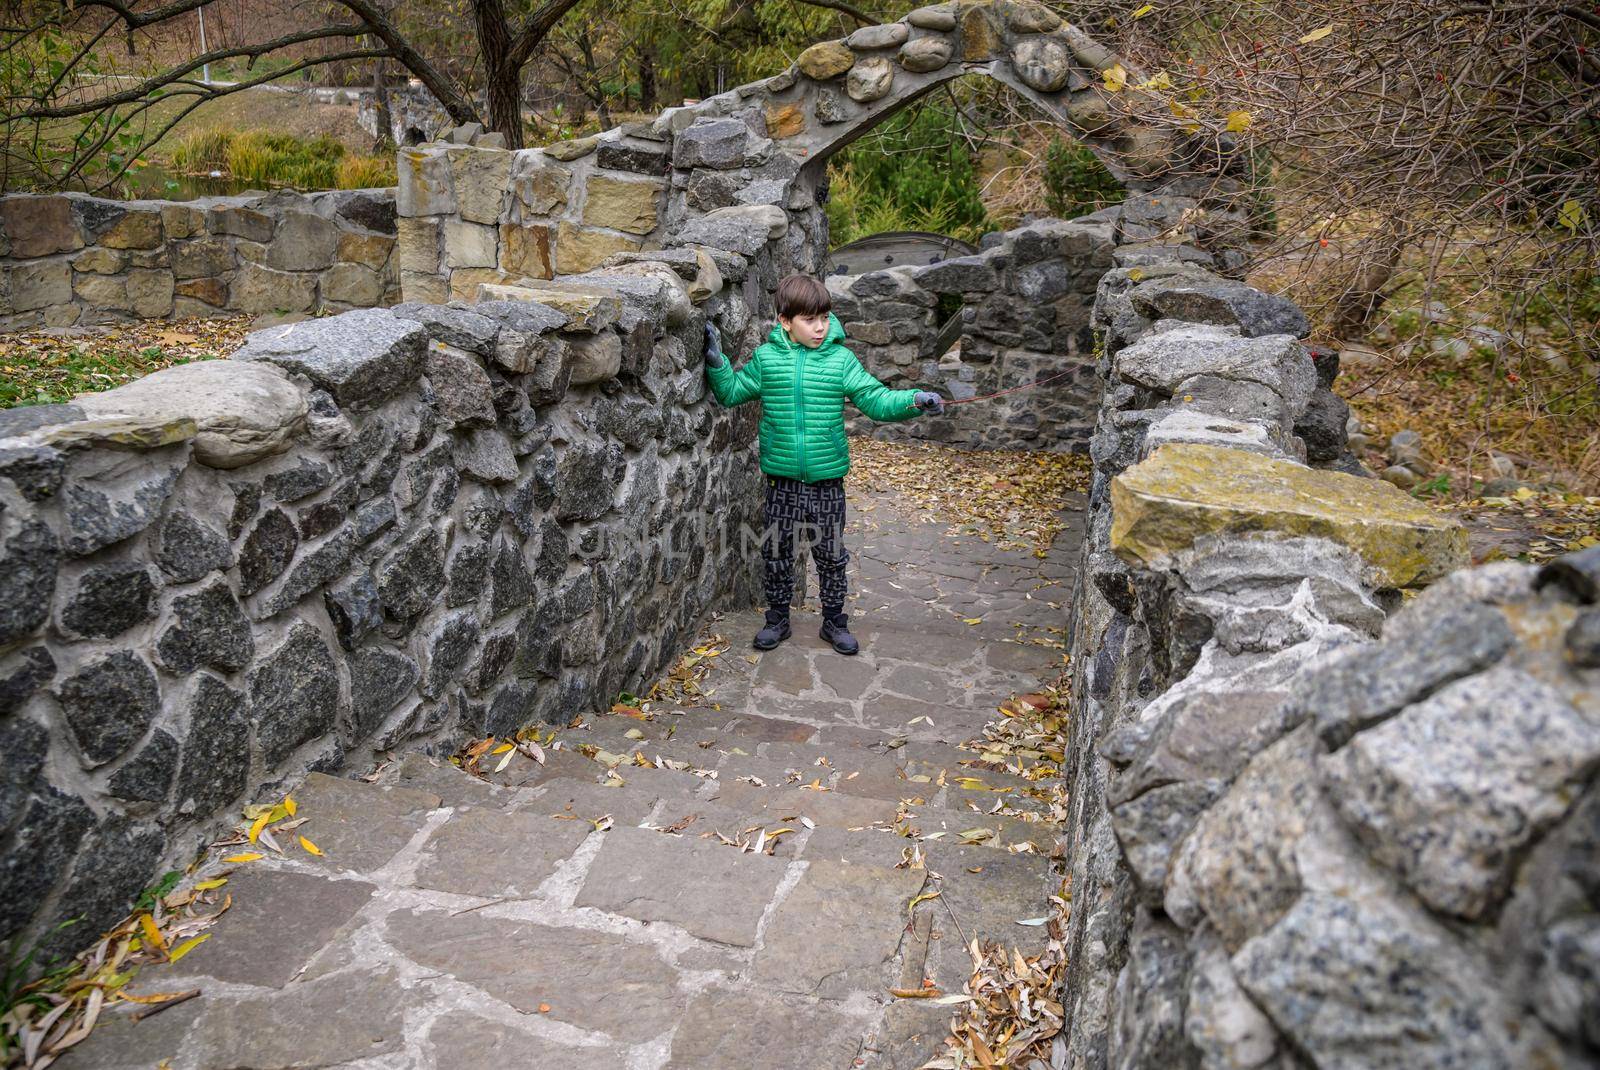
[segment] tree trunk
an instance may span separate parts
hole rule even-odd
[[[521,71],[515,68],[501,67],[490,76],[487,82],[487,94],[489,130],[504,134],[507,148],[515,150],[524,148],[524,132],[521,109]]]
[[[521,65],[514,56],[514,38],[501,0],[473,0],[472,4],[479,47],[484,63],[489,131],[503,133],[508,150],[524,148],[524,140],[520,98]]]
[[[392,140],[397,145],[402,139],[395,135],[384,61],[379,60],[374,63],[373,82],[377,132],[375,139],[374,151],[380,151]]]
[[[1334,336],[1348,342],[1363,339],[1372,321],[1387,299],[1387,289],[1397,273],[1407,245],[1407,230],[1403,225],[1386,224],[1375,239],[1358,249],[1359,262],[1343,292],[1335,302],[1332,319]]]
[[[646,48],[640,53],[639,62],[640,111],[647,113],[657,111],[657,91],[655,65],[655,56],[653,48]]]

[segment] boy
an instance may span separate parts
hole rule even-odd
[[[820,636],[842,654],[857,654],[859,643],[848,631],[845,609],[847,551],[842,540],[846,497],[842,479],[850,466],[841,405],[846,397],[874,421],[901,421],[923,412],[943,413],[943,399],[934,392],[891,389],[873,377],[842,343],[846,332],[831,311],[831,298],[823,282],[805,275],[790,275],[781,281],[775,295],[779,322],[745,364],[735,371],[722,353],[719,333],[709,320],[706,325],[706,358],[711,390],[721,404],[732,407],[760,397],[763,407],[759,432],[760,466],[767,476],[766,529],[762,542],[767,608],[765,622],[754,638],[755,649],[770,650],[791,635],[789,620],[794,580],[794,526],[798,520],[819,531],[811,551],[818,570],[823,616]]]

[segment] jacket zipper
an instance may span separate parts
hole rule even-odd
[[[806,469],[804,445],[805,428],[802,390],[805,346],[793,343],[791,339],[789,343],[796,352],[796,370],[794,391],[797,421],[797,453],[799,461],[800,477],[802,482],[806,482]]]

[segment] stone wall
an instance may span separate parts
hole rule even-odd
[[[473,297],[479,286],[580,274],[606,264],[613,255],[649,252],[669,244],[710,247],[748,257],[771,240],[774,271],[819,273],[827,250],[825,164],[832,153],[945,82],[969,73],[993,77],[1032,101],[1094,152],[1130,190],[1193,200],[1236,188],[1227,174],[1233,163],[1231,137],[1191,139],[1138,120],[1139,75],[1131,63],[1098,45],[1044,6],[1025,0],[935,4],[912,12],[897,23],[859,28],[846,39],[815,44],[777,76],[593,136],[515,152],[485,147],[459,131],[443,142],[402,150],[399,171],[401,279],[407,301]],[[1107,91],[1102,73],[1118,65],[1132,74],[1123,92]]]
[[[311,313],[389,305],[398,300],[394,190],[329,191],[305,196],[286,191],[264,196],[216,197],[184,202],[106,200],[80,194],[0,196],[0,332],[120,321],[228,314]]]
[[[972,407],[950,406],[941,420],[879,425],[856,414],[849,419],[851,432],[883,438],[919,438],[970,448],[1021,448],[1086,451],[1099,408],[1101,391],[1090,319],[1100,280],[1112,267],[1135,268],[1176,258],[1192,268],[1230,269],[1238,264],[1236,252],[1211,253],[1201,246],[1226,246],[1231,229],[1242,223],[1223,206],[1200,197],[1134,194],[1127,203],[1069,221],[1047,220],[984,237],[980,253],[925,266],[896,267],[856,276],[829,276],[827,283],[854,350],[872,374],[896,387],[933,390],[958,401],[1009,391]],[[952,315],[960,324],[946,333]],[[952,348],[938,352],[953,337]]]
[[[657,678],[708,606],[757,600],[760,554],[740,529],[760,532],[754,410],[724,410],[706,395],[700,324],[712,314],[736,330],[752,317],[744,305],[745,261],[727,259],[714,287],[696,291],[662,262],[656,275],[614,275],[611,288],[570,287],[468,306],[409,305],[345,313],[257,331],[231,360],[182,365],[70,404],[0,411],[0,887],[0,939],[34,940],[59,919],[85,916],[82,926],[49,938],[50,951],[69,950],[119,918],[135,894],[237,816],[239,804],[307,770],[363,769],[395,748],[449,749],[463,738],[608,708],[617,694]]]
[[[1293,305],[1171,262],[1107,274],[1094,311],[1107,387],[1090,451],[1095,466],[1073,624],[1074,718],[1069,754],[1072,825],[1067,1045],[1056,1065],[1069,1068],[1576,1067],[1600,1063],[1600,606],[1600,558],[1593,549],[1541,569],[1512,562],[1465,570],[1465,533],[1390,485],[1362,476],[1343,449],[1328,357],[1295,341],[1305,322]]]

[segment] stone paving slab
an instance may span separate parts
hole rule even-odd
[[[749,649],[760,611],[716,614],[690,646],[719,632],[731,645],[709,658],[706,706],[661,705],[653,722],[600,714],[580,729],[564,729],[542,764],[516,754],[503,772],[480,780],[446,763],[411,754],[384,770],[378,785],[316,777],[296,792],[309,836],[329,853],[239,869],[230,881],[235,907],[177,970],[148,970],[137,984],[151,992],[199,978],[207,995],[136,1026],[116,1015],[64,1067],[153,1067],[170,1057],[172,1070],[340,1067],[350,1070],[484,1070],[508,1066],[695,1070],[913,1070],[942,1049],[951,1009],[891,997],[888,989],[932,979],[957,991],[972,967],[957,928],[1031,949],[1046,933],[1015,921],[1045,914],[1056,827],[968,810],[1021,799],[962,787],[954,778],[972,776],[995,788],[1026,783],[963,764],[977,755],[953,745],[979,735],[998,704],[1061,667],[1059,648],[1015,639],[1060,639],[1071,589],[1075,539],[1065,536],[1042,562],[886,509],[861,528],[871,546],[852,556],[850,618],[864,651],[842,658],[818,638],[815,599],[796,608],[794,639],[769,653]],[[715,768],[717,779],[626,764],[615,770],[624,786],[606,786],[607,768],[572,749],[581,744]],[[720,843],[751,828],[790,829],[769,857]],[[895,829],[904,798],[928,869],[896,868],[915,841]],[[832,790],[803,790],[784,783],[791,768]],[[994,829],[995,840],[963,847],[962,832]],[[941,897],[910,907],[911,898],[938,883]],[[1039,853],[1015,855],[1002,848],[1024,841]],[[654,830],[694,817],[676,836]],[[353,867],[363,880],[328,878]]]
[[[710,734],[711,738],[724,738],[728,736],[752,742],[763,742],[774,741],[799,743],[807,741],[814,736],[816,729],[814,725],[787,719],[763,716],[751,713],[742,713],[732,716],[724,716],[719,728]],[[704,738],[707,734],[690,723],[683,729],[698,738]]]
[[[331,1066],[398,1052],[405,1044],[404,1019],[422,1004],[421,995],[398,985],[395,973],[385,970],[354,984],[346,977],[295,985],[281,991],[258,990],[194,1000],[135,1023],[130,1013],[109,1012],[103,1025],[53,1065],[71,1070],[145,1070],[164,1066],[174,1070],[222,1070],[226,1068],[286,1068]]]
[[[434,1070],[507,1070],[511,1067],[549,1068],[563,1070],[615,1070],[626,1065],[626,1056],[622,1049],[612,1046],[577,1046],[561,1044],[494,1020],[462,1011],[451,1011],[431,1022],[427,1035],[430,1063]]]
[[[176,965],[147,968],[143,976],[166,986],[165,976],[205,975],[223,981],[279,988],[287,983],[356,916],[376,891],[375,885],[363,881],[331,879],[311,873],[263,868],[240,868],[225,886],[233,905],[210,930],[210,937],[191,951]]]
[[[1054,825],[991,814],[983,815],[950,810],[942,807],[921,807],[912,812],[911,823],[922,837],[940,834],[939,839],[962,844],[964,834],[986,831],[992,834],[982,840],[972,837],[973,844],[997,848],[1007,848],[1030,842],[1038,852],[1047,856],[1051,853],[1058,830]]]
[[[196,999],[173,1007],[155,1016],[135,1022],[131,1017],[140,1007],[127,1004],[107,1009],[88,1038],[71,1048],[52,1064],[55,1070],[151,1070],[167,1061],[177,1070],[182,1062],[180,1053],[188,1035],[207,1009],[208,1001]],[[162,990],[148,985],[135,983],[131,987],[136,994],[154,993]]]
[[[763,652],[755,672],[754,683],[756,688],[770,688],[792,695],[800,695],[815,688],[817,684],[808,648],[791,640],[782,644],[770,651]],[[792,622],[796,627],[800,624],[797,616]]]
[[[754,962],[753,977],[758,983],[779,991],[840,1000],[855,991],[864,991],[877,1000],[885,1000],[894,975],[892,965],[910,918],[908,903],[922,889],[926,873],[839,862],[812,862],[768,922]]]
[[[674,1037],[666,1070],[818,1070],[850,1067],[860,1048],[864,1022],[822,1004],[783,999],[771,994],[716,987],[695,997]]]
[[[520,793],[517,808],[521,811],[565,823],[569,821],[593,823],[609,815],[617,825],[636,825],[644,820],[662,797],[660,793],[641,785],[628,784],[622,787],[610,787],[587,780],[568,778],[555,778],[543,782],[533,791]]]
[[[493,771],[499,759],[486,756],[483,763],[485,779],[490,783],[510,788],[523,788],[534,787],[546,780],[564,777],[591,779],[599,772],[593,760],[572,749],[545,749],[543,763],[516,752],[504,770]]]
[[[754,946],[759,922],[787,869],[785,861],[739,850],[694,836],[673,836],[646,829],[623,827],[608,832],[574,904],[578,907],[591,907],[648,922],[670,922],[701,938],[742,947]]]
[[[386,782],[404,788],[426,791],[438,796],[442,805],[453,806],[503,807],[511,805],[517,797],[514,793],[471,776],[447,762],[433,759],[418,752],[404,757],[386,772]]]
[[[787,789],[759,788],[743,783],[720,784],[714,799],[730,809],[750,814],[753,820],[786,822],[805,816],[820,826],[853,827],[893,822],[897,806],[886,801],[869,799],[828,791],[814,791],[801,788]]]
[[[612,770],[616,779],[620,779],[626,787],[655,793],[658,798],[672,798],[685,799],[704,796],[710,791],[704,785],[715,782],[686,771],[630,765],[619,765]],[[710,770],[714,766],[709,761],[703,768]],[[597,770],[603,774],[603,767],[596,766]]]
[[[441,797],[431,792],[402,787],[378,788],[313,772],[293,794],[297,804],[297,816],[307,820],[298,832],[315,842],[324,855],[316,863],[329,868],[366,872],[382,867],[416,835],[425,814],[441,805]]]
[[[770,760],[798,764],[813,765],[818,758],[826,758],[828,767],[846,772],[874,769],[900,769],[905,765],[898,749],[885,749],[882,753],[865,747],[843,744],[831,747],[816,743],[763,743],[759,755]],[[879,740],[885,738],[879,735],[872,738]]]
[[[859,655],[852,657],[829,656],[825,654],[817,660],[814,667],[820,688],[819,693],[847,701],[853,701],[861,698],[880,675],[880,668],[874,660],[861,659]]]
[[[668,1032],[680,1016],[685,1002],[676,985],[676,974],[652,947],[611,933],[512,921],[478,914],[456,916],[436,911],[402,911],[388,917],[387,942],[416,962],[474,986],[524,1014],[546,1014],[550,1019],[609,1035],[629,1044],[641,1042]]]
[[[210,1001],[199,1028],[191,1035],[189,1050],[195,1053],[195,1066],[207,1070],[332,1066],[397,1052],[405,1046],[404,1021],[407,1014],[421,1003],[421,993],[397,985],[395,973],[385,971],[364,976],[357,982],[346,976],[335,976],[271,993]],[[248,1053],[248,1061],[239,1061],[240,1053]]]
[[[769,718],[806,723],[819,727],[826,725],[858,723],[856,703],[822,698],[799,698],[768,688],[755,692],[749,701],[750,712]]]
[[[417,886],[440,891],[495,898],[530,897],[592,833],[593,826],[585,820],[558,820],[528,812],[509,813],[479,809],[458,810],[432,834],[424,847],[415,882]]]
[[[795,820],[783,821],[768,817],[753,817],[746,811],[727,806],[717,801],[689,800],[667,802],[660,807],[652,824],[658,828],[679,828],[682,836],[714,842],[733,850],[718,839],[718,834],[737,841],[742,839],[753,844],[762,830],[775,837],[777,845],[771,852],[773,858],[788,859],[794,857],[804,829],[803,823]]]
[[[946,1050],[945,1039],[949,1033],[952,1008],[936,1006],[920,1000],[896,1000],[886,1011],[883,1024],[868,1047],[869,1060],[865,1065],[886,1070],[911,1070]]]

